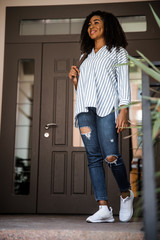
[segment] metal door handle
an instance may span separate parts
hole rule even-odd
[[[56,123],[49,123],[45,125],[45,129],[47,130],[51,127],[57,126],[56,125]]]

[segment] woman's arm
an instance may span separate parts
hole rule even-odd
[[[118,89],[119,107],[129,104],[131,100],[130,86],[129,79],[128,61],[128,54],[126,50],[122,48],[120,48],[120,50],[117,55],[117,58],[118,64],[122,64],[126,63],[126,65],[118,66],[116,71],[117,75]],[[128,109],[127,107],[121,109],[119,114],[117,118],[116,125],[117,131],[118,133],[124,130],[128,125]]]

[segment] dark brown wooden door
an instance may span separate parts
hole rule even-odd
[[[44,44],[43,51],[43,64],[42,87],[41,118],[41,125],[40,130],[41,134],[40,139],[39,179],[38,184],[38,213],[93,213],[97,208],[92,189],[87,164],[87,160],[84,147],[73,147],[73,87],[72,83],[68,78],[68,73],[71,65],[76,64],[80,55],[79,47],[79,43],[60,43],[56,44]],[[118,213],[119,209],[119,193],[118,188],[109,168],[105,165],[107,188],[109,199],[114,209],[114,213]],[[125,141],[125,147],[120,144],[121,151],[127,163],[127,170],[129,165],[129,141]],[[47,129],[44,128],[48,123],[55,124]]]
[[[79,47],[79,43],[60,43],[56,44],[44,44],[43,51],[43,64],[42,87],[41,119],[40,153],[39,166],[38,198],[38,213],[86,213],[91,212],[96,203],[94,199],[88,172],[86,156],[84,147],[73,147],[73,86],[71,82],[68,78],[68,73],[71,65],[76,64],[80,55]],[[52,126],[46,131],[45,126],[49,123],[55,123],[57,126]]]
[[[4,76],[2,120],[0,162],[0,190],[2,194],[0,201],[0,213],[7,213],[77,213],[86,214],[93,213],[97,208],[90,180],[87,164],[87,160],[84,147],[73,146],[73,93],[74,91],[72,83],[68,78],[69,69],[72,64],[77,64],[80,54],[78,43],[54,43],[50,44],[7,44],[5,54],[5,67]],[[119,191],[110,170],[105,165],[107,189],[110,202],[114,210],[114,213],[118,213],[119,207]],[[121,152],[129,167],[129,142],[125,140],[125,144],[120,144]],[[57,126],[52,126],[47,129],[44,127],[49,123],[55,123]]]
[[[1,194],[0,201],[0,213],[36,213],[37,183],[38,164],[39,146],[39,136],[40,104],[41,70],[41,60],[42,44],[7,44],[5,51],[5,61],[4,74],[3,95],[2,118],[0,145],[0,190]]]

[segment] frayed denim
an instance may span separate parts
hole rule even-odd
[[[105,176],[104,172],[103,163],[103,159],[110,168],[115,178],[119,188],[121,192],[127,191],[130,187],[130,183],[128,182],[126,170],[123,160],[119,152],[118,147],[118,137],[117,130],[115,127],[115,114],[116,113],[112,112],[108,115],[104,117],[99,117],[96,113],[96,108],[87,108],[90,110],[86,113],[81,113],[77,116],[78,120],[79,129],[85,146],[88,160],[88,164],[90,176],[92,184],[94,191],[96,201],[103,200],[108,200],[106,188]],[[111,162],[107,160],[110,156],[114,156],[115,160]]]

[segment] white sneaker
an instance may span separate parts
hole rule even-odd
[[[115,221],[113,217],[112,208],[109,209],[108,206],[101,205],[100,204],[99,209],[96,213],[91,216],[89,216],[86,220],[87,222],[94,223],[110,222],[114,222]]]
[[[133,205],[134,195],[132,191],[130,190],[129,189],[130,193],[130,197],[127,196],[124,200],[121,195],[120,198],[120,208],[119,217],[120,221],[124,222],[128,222],[132,217],[133,213]]]

